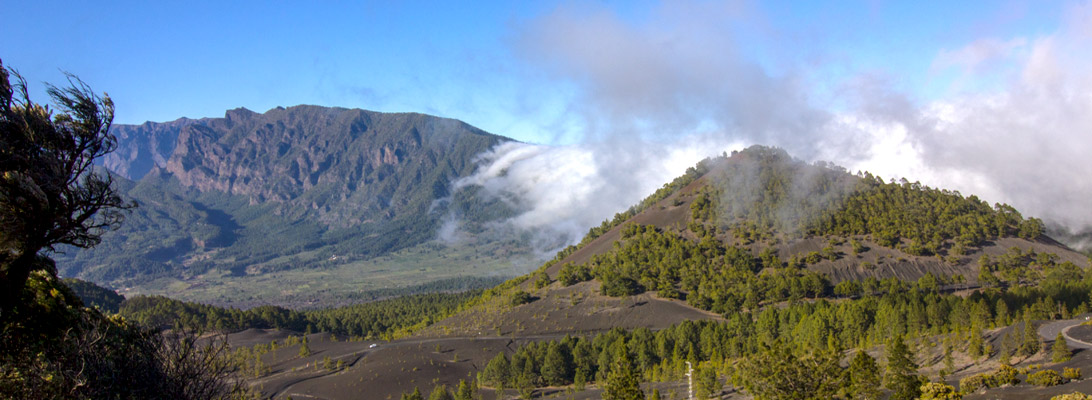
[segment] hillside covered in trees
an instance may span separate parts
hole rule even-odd
[[[644,383],[645,396],[666,396],[655,389],[685,378],[687,360],[694,366],[700,391],[706,395],[750,394],[759,398],[914,398],[945,392],[971,394],[1006,384],[1039,385],[1044,375],[1059,374],[1055,385],[1070,381],[1059,368],[1042,366],[1044,340],[1032,327],[1048,320],[1069,318],[1090,311],[1092,283],[1088,257],[1067,248],[1045,236],[1042,222],[1003,204],[989,205],[976,197],[905,181],[887,181],[867,173],[851,174],[833,165],[802,163],[778,149],[754,147],[732,155],[705,160],[642,204],[591,230],[583,242],[564,251],[535,272],[485,292],[471,307],[429,329],[438,336],[485,329],[516,337],[563,329],[573,336],[527,344],[495,355],[478,377],[480,386],[493,390],[514,389],[525,398],[557,385],[609,394],[623,372]],[[707,316],[680,322],[648,323],[637,314],[678,310],[680,306],[711,312]],[[613,325],[597,323],[609,315]]]

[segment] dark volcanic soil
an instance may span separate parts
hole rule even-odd
[[[569,335],[590,335],[617,327],[661,329],[686,320],[721,319],[719,315],[697,310],[680,301],[660,298],[651,293],[621,299],[599,295],[599,282],[590,281],[563,288],[558,281],[537,290],[529,279],[514,289],[529,291],[536,300],[513,308],[505,292],[435,324],[406,339],[388,343],[332,341],[328,335],[311,335],[312,356],[299,358],[297,345],[279,349],[262,359],[274,372],[252,382],[267,395],[279,399],[398,399],[402,393],[412,391],[416,385],[427,396],[435,385],[444,384],[453,387],[462,379],[472,379],[498,351],[510,352],[523,342],[556,339]],[[971,251],[952,264],[937,257],[915,257],[859,238],[869,249],[855,256],[847,240],[832,244],[830,238],[810,237],[772,243],[783,260],[831,245],[840,253],[836,260],[824,260],[808,268],[828,274],[832,282],[852,279],[896,277],[913,281],[930,272],[940,275],[962,274],[972,286],[977,276],[976,261],[981,254],[996,256],[1014,247],[1058,254],[1058,261],[1069,261],[1085,267],[1088,259],[1047,239],[1035,241],[1013,238],[1001,239]],[[704,177],[635,216],[631,222],[653,225],[692,238],[686,230],[693,193],[706,183]],[[1076,391],[1092,391],[1092,382],[1083,380],[1052,388],[1037,388],[1024,384],[971,395],[966,399],[1036,399]],[[960,378],[997,369],[996,351],[1010,327],[985,332],[995,352],[992,359],[976,362],[959,353],[956,372],[948,381],[957,385]],[[620,237],[621,226],[614,228],[547,270],[553,280],[564,263],[585,263],[595,255],[609,251]],[[933,380],[943,365],[937,337],[916,345],[922,370]],[[1092,350],[1078,352],[1071,362],[1051,365],[1042,353],[1025,360],[1012,360],[1020,366],[1042,363],[1048,368],[1079,367],[1092,376]],[[592,386],[586,391],[573,393],[569,388],[544,389],[537,394],[550,398],[599,399],[600,391]],[[253,330],[232,336],[242,344],[265,343],[288,336],[284,332]],[[656,383],[666,398],[686,398],[684,382]],[[343,361],[346,367],[335,372],[320,367],[324,357]],[[1082,335],[1092,342],[1092,327],[1072,327],[1070,335]],[[768,243],[735,244],[749,247],[757,254]],[[725,392],[723,398],[750,398],[745,394]],[[498,398],[489,390],[484,390],[483,398]],[[502,398],[516,398],[514,391],[507,391]],[[882,348],[868,350],[882,357]]]

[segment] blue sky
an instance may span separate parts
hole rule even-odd
[[[117,103],[117,123],[164,121],[182,117],[217,117],[229,108],[244,107],[261,112],[273,107],[306,104],[431,113],[461,119],[493,132],[537,142],[564,142],[580,132],[558,136],[557,131],[578,129],[579,122],[566,121],[566,108],[573,104],[571,81],[537,65],[542,59],[526,54],[520,39],[539,19],[559,9],[574,9],[573,14],[609,14],[622,23],[640,27],[658,24],[664,4],[649,1],[568,3],[540,2],[305,2],[295,1],[101,2],[3,1],[4,23],[0,25],[0,58],[28,78],[42,101],[41,82],[61,82],[60,69],[75,73],[100,91],[108,92]],[[828,92],[842,80],[859,73],[879,74],[916,99],[930,99],[947,93],[954,72],[931,70],[930,65],[941,49],[957,48],[979,37],[1010,37],[1034,35],[1057,29],[1067,3],[1043,2],[948,1],[924,2],[846,1],[824,2],[775,1],[729,4],[740,13],[720,21],[735,38],[740,56],[776,75],[807,70],[812,102],[836,104],[839,100]]]
[[[532,149],[506,146],[483,158],[512,173],[496,186],[526,198],[542,215],[526,214],[521,221],[563,221],[577,233],[635,202],[705,156],[753,144],[776,145],[803,159],[831,161],[852,171],[867,170],[885,177],[904,177],[1014,205],[1025,212],[1077,230],[1092,229],[1092,211],[1085,205],[1092,194],[1092,137],[1092,3],[1088,1],[603,1],[347,2],[325,1],[193,1],[73,2],[0,0],[0,59],[26,76],[37,101],[45,101],[41,82],[64,83],[60,70],[70,71],[115,100],[118,124],[222,116],[225,110],[242,106],[261,113],[273,107],[312,104],[397,112],[420,112],[463,120],[488,131],[544,146]]]

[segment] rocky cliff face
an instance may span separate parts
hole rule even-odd
[[[115,173],[129,179],[136,180],[140,179],[156,167],[164,167],[175,150],[176,141],[182,129],[186,127],[204,121],[185,118],[181,118],[174,121],[161,123],[147,122],[140,125],[113,125],[110,132],[117,138],[118,148],[113,152],[106,155],[103,159],[103,165]]]
[[[58,258],[58,268],[66,275],[127,286],[149,284],[157,279],[188,279],[215,268],[235,276],[301,268],[328,267],[355,260],[374,258],[436,239],[439,226],[452,218],[473,226],[510,215],[511,209],[500,200],[479,197],[473,187],[450,193],[452,181],[474,172],[477,155],[508,139],[487,133],[459,121],[420,114],[390,114],[353,109],[298,106],[257,113],[244,109],[229,110],[224,117],[114,127],[113,133],[119,137],[119,151],[104,163],[116,173],[139,180],[117,179],[118,191],[140,203],[119,230],[105,233],[102,244],[92,249],[75,250]]]
[[[242,108],[228,111],[224,117],[199,120],[180,120],[169,123],[118,127],[114,135],[125,134],[129,150],[108,161],[106,166],[127,177],[143,176],[150,168],[161,166],[184,186],[204,192],[213,191],[248,197],[252,204],[280,203],[280,213],[297,216],[310,212],[329,225],[344,226],[421,211],[437,198],[445,197],[452,178],[472,173],[474,156],[505,139],[485,132],[458,121],[419,114],[387,114],[354,109],[297,106],[276,109],[260,114]],[[172,135],[176,137],[172,146],[163,145]],[[142,142],[128,137],[143,137]]]

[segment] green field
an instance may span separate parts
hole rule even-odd
[[[340,262],[328,267],[316,268],[282,269],[267,272],[259,265],[249,268],[246,274],[240,275],[217,268],[187,279],[161,278],[134,287],[120,288],[119,293],[129,297],[140,294],[149,295],[163,295],[182,300],[242,307],[270,304],[302,308],[353,303],[396,294],[410,294],[418,287],[431,290],[455,290],[468,285],[474,287],[473,278],[505,278],[525,273],[538,264],[531,255],[520,249],[500,243],[449,245],[430,242],[371,259]],[[274,259],[266,264],[281,264],[289,260]]]

